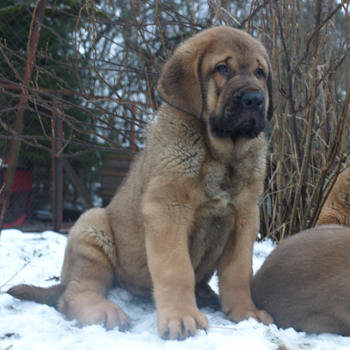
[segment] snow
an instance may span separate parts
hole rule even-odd
[[[156,326],[156,310],[151,304],[119,288],[113,289],[109,295],[109,299],[119,304],[132,319],[130,331],[123,333],[116,329],[109,331],[98,325],[82,327],[75,321],[69,321],[52,307],[31,302],[18,300],[5,293],[12,286],[21,283],[27,283],[46,287],[55,284],[54,280],[47,281],[47,279],[60,275],[66,241],[66,237],[49,231],[38,234],[29,234],[14,230],[3,230],[0,240],[0,350],[89,350],[99,349],[156,350],[160,349],[207,350],[213,349],[218,350],[287,350],[302,349],[325,350],[350,350],[350,338],[329,334],[314,335],[296,332],[292,329],[280,330],[274,325],[265,326],[252,319],[235,324],[229,321],[222,312],[215,312],[209,308],[201,309],[208,316],[209,324],[208,334],[200,330],[197,335],[180,342],[176,341],[165,341],[159,337]],[[256,273],[266,257],[275,247],[270,241],[255,244],[253,266]],[[217,290],[217,279],[215,275],[211,281],[212,288]]]

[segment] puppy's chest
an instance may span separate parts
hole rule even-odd
[[[204,179],[203,184],[202,200],[204,209],[206,207],[208,211],[215,215],[224,216],[232,212],[234,207],[237,203],[237,198],[245,186],[247,186],[253,174],[247,174],[247,164],[227,165],[212,160],[206,164],[203,170]]]

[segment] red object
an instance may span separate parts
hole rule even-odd
[[[14,175],[13,184],[12,188],[11,193],[26,192],[32,192],[33,175],[32,171],[24,170],[16,170]],[[6,169],[4,172],[4,179],[6,183]]]
[[[7,228],[24,224],[28,219],[30,215],[31,211],[32,194],[33,176],[32,171],[24,170],[16,170],[14,174],[12,189],[11,194],[9,199],[9,203],[5,217],[3,227]],[[0,172],[0,189],[5,181],[6,184],[6,170],[8,169],[3,169],[3,172]],[[0,210],[1,212],[1,205]]]

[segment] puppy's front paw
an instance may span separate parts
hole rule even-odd
[[[248,308],[240,307],[238,307],[230,309],[225,312],[228,317],[228,318],[237,323],[241,321],[246,320],[250,318],[253,318],[259,322],[263,323],[264,325],[268,325],[273,323],[274,321],[273,319],[266,311],[257,309],[255,306],[252,306]]]
[[[208,323],[206,315],[198,310],[197,308],[186,308],[182,307],[181,309],[177,309],[165,310],[158,311],[158,330],[161,337],[165,339],[176,340],[182,340],[190,336],[197,334],[197,329],[202,329],[206,330],[208,327]]]

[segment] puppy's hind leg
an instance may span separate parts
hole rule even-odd
[[[72,229],[69,236],[61,277],[62,284],[66,286],[66,289],[60,298],[58,304],[58,310],[63,313],[70,319],[77,319],[82,325],[103,324],[108,330],[118,325],[120,330],[126,330],[129,326],[130,319],[118,305],[106,299],[106,295],[113,284],[114,278],[114,272],[117,262],[115,244],[108,216],[103,208],[95,208],[88,211],[81,216]]]

